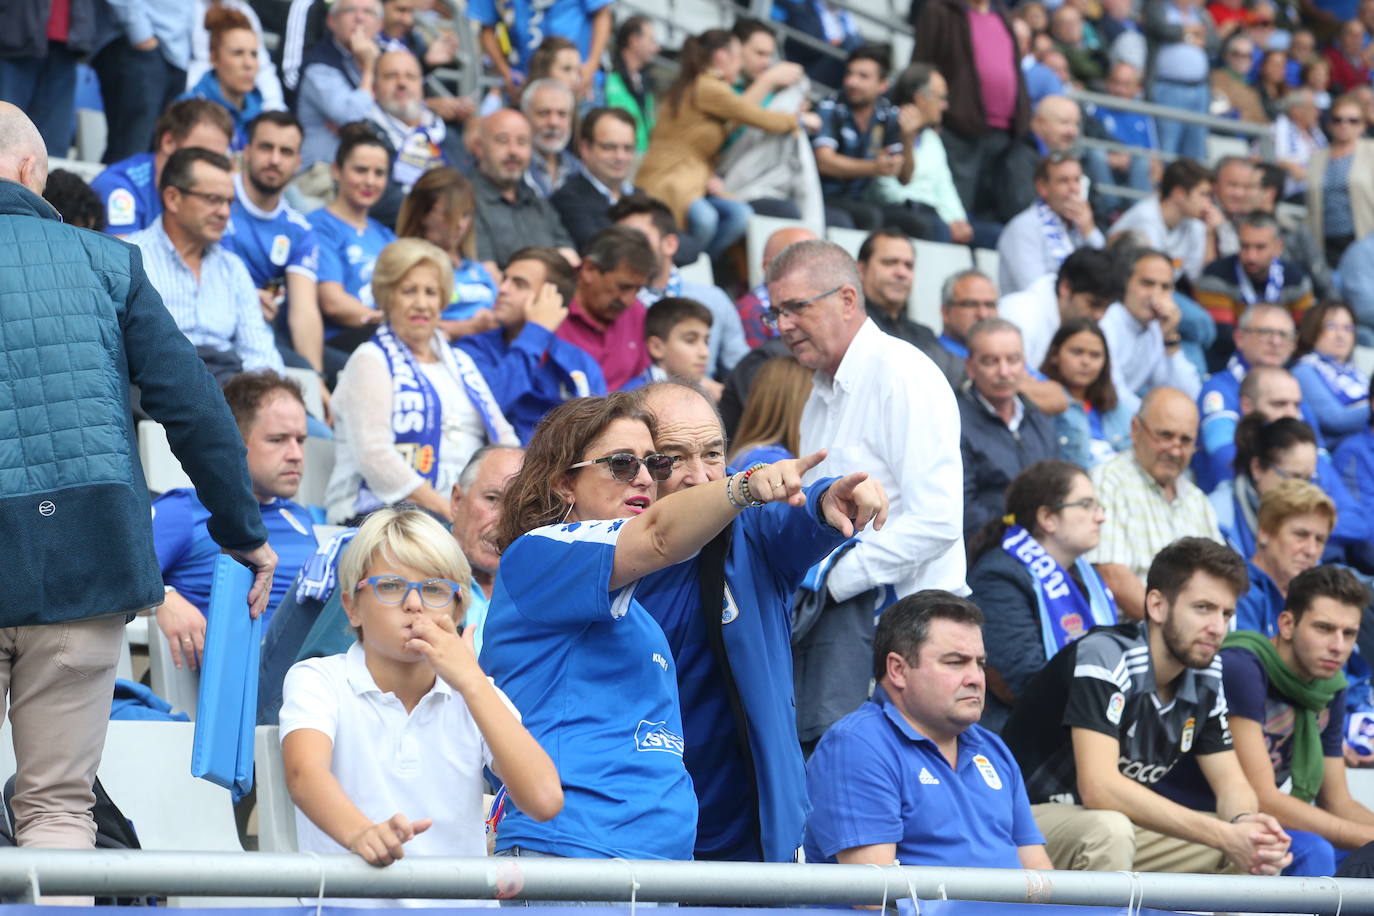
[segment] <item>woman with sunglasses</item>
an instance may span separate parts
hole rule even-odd
[[[1308,165],[1307,201],[1309,225],[1317,242],[1318,254],[1334,269],[1348,246],[1355,240],[1374,232],[1374,139],[1365,138],[1366,121],[1360,98],[1348,93],[1332,103],[1328,120],[1329,145],[1314,151]]]
[[[771,501],[805,505],[801,478],[825,453],[763,465],[656,499],[657,483],[671,476],[675,460],[654,450],[655,421],[633,394],[618,392],[603,398],[575,399],[553,409],[534,432],[521,471],[506,485],[496,541],[503,554],[483,632],[482,665],[524,714],[525,725],[554,760],[563,782],[565,805],[560,815],[544,825],[518,811],[508,811],[497,829],[497,854],[640,859],[690,859],[694,851],[698,803],[683,761],[684,743],[673,651],[658,624],[634,596],[642,577],[689,559],[742,512]],[[856,529],[869,521],[852,505],[846,507]]]
[[[1258,510],[1263,494],[1284,479],[1315,480],[1317,472],[1317,444],[1312,428],[1303,421],[1287,416],[1268,422],[1259,412],[1252,412],[1241,421],[1236,430],[1235,478],[1221,482],[1209,496],[1217,516],[1219,528],[1226,542],[1243,557],[1253,556],[1258,533]]]
[[[1067,461],[1040,461],[1023,470],[1006,489],[1006,515],[988,525],[970,540],[970,599],[985,611],[984,641],[988,652],[987,698],[981,725],[998,732],[1028,684],[1058,650],[1083,635],[1094,626],[1116,624],[1118,615],[1114,598],[1092,565],[1081,558],[1098,545],[1104,513],[1088,474],[1080,467]]]

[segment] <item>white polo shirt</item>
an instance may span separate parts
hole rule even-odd
[[[461,696],[440,678],[409,714],[395,694],[382,692],[367,669],[362,646],[355,642],[346,654],[310,659],[294,664],[285,677],[280,718],[281,738],[301,728],[323,732],[334,743],[330,769],[352,802],[374,823],[401,813],[412,821],[431,817],[435,823],[404,846],[406,856],[485,856],[483,768],[491,764],[491,753]],[[329,854],[348,853],[297,809],[297,834],[299,851]],[[495,906],[497,901],[350,899],[345,904],[353,906]],[[515,711],[507,698],[497,690],[503,701]]]

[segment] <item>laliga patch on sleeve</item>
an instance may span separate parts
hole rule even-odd
[[[1204,416],[1219,412],[1225,409],[1225,399],[1221,391],[1214,390],[1209,392],[1204,396],[1202,406],[1202,412]]]
[[[285,265],[290,254],[291,248],[290,239],[285,235],[278,234],[274,238],[270,249],[269,256],[271,263],[279,267]]]
[[[129,190],[121,188],[112,192],[107,200],[107,223],[112,226],[125,226],[133,224],[135,220],[136,203],[132,194]]]
[[[1105,714],[1109,722],[1115,725],[1119,724],[1123,714],[1125,702],[1124,694],[1118,691],[1113,693],[1109,699],[1106,709]]]

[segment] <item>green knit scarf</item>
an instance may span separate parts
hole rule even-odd
[[[1252,652],[1258,657],[1270,681],[1284,697],[1293,703],[1295,710],[1291,763],[1292,786],[1291,795],[1306,802],[1312,802],[1321,786],[1324,772],[1324,764],[1318,715],[1347,684],[1344,674],[1338,671],[1333,677],[1305,682],[1280,658],[1274,644],[1259,632],[1241,630],[1229,633],[1223,642],[1223,647],[1239,646]]]

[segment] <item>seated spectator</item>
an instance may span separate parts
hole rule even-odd
[[[371,217],[371,209],[381,198],[390,173],[391,151],[366,124],[355,124],[341,130],[331,174],[337,186],[337,195],[327,206],[311,213],[308,217],[318,239],[320,252],[318,295],[324,323],[326,375],[336,375],[348,353],[371,337],[383,316],[372,296],[371,278],[376,260],[383,249],[397,238],[393,232]]]
[[[1370,377],[1351,362],[1356,340],[1354,318],[1349,307],[1340,302],[1327,302],[1310,309],[1300,323],[1297,352],[1299,357],[1291,372],[1301,386],[1303,403],[1308,407],[1327,446],[1333,453],[1345,437],[1362,431],[1368,425],[1370,406],[1369,394]]]
[[[765,321],[765,316],[771,306],[770,299],[766,283],[762,282],[736,301],[736,308],[740,318],[749,348],[758,348],[766,342],[777,338],[777,330]],[[787,227],[773,231],[767,239],[762,255],[762,275],[766,277],[768,266],[776,255],[793,243],[817,238],[815,233],[808,229],[797,227]],[[1374,315],[1374,303],[1370,311]]]
[[[612,68],[605,81],[604,92],[606,107],[624,111],[630,116],[634,133],[635,151],[641,155],[647,151],[651,133],[656,122],[655,88],[649,66],[659,54],[660,49],[652,19],[642,15],[631,15],[616,28],[612,57]],[[581,131],[584,138],[588,135],[585,125]]]
[[[1209,234],[1209,245],[1215,244],[1216,257],[1222,258],[1239,252],[1238,226],[1241,220],[1256,209],[1259,203],[1259,190],[1260,174],[1254,162],[1245,157],[1229,156],[1221,159],[1215,168],[1213,186],[1216,202],[1224,218]]]
[[[1287,94],[1280,105],[1281,112],[1274,123],[1274,159],[1289,174],[1283,193],[1284,199],[1301,200],[1307,186],[1308,165],[1316,151],[1327,146],[1328,142],[1318,123],[1320,112],[1311,89],[1299,88]]]
[[[649,356],[643,345],[645,307],[636,298],[640,290],[660,266],[658,257],[641,231],[627,227],[612,226],[596,234],[582,251],[574,296],[568,304],[568,314],[555,332],[557,337],[587,352],[600,367],[608,390],[617,391],[649,366]]]
[[[1112,595],[1084,555],[1097,545],[1104,513],[1088,475],[1079,467],[1064,461],[1050,460],[1029,465],[1012,481],[1006,492],[1004,516],[993,520],[969,541],[971,568],[968,580],[971,600],[987,608],[989,698],[982,720],[984,727],[999,732],[1031,681],[1058,651],[1094,627],[1117,624],[1117,609]]]
[[[1123,295],[1120,301],[1109,307],[1101,320],[1101,328],[1113,357],[1114,385],[1122,398],[1132,401],[1154,388],[1164,386],[1176,388],[1195,398],[1201,392],[1202,382],[1197,369],[1183,351],[1179,327],[1182,315],[1174,299],[1174,262],[1160,250],[1146,248],[1123,252],[1123,258],[1130,266]]]
[[[612,224],[608,212],[621,198],[636,191],[629,177],[635,165],[635,123],[632,116],[619,108],[606,107],[593,109],[580,120],[578,147],[580,166],[549,199],[564,226],[576,245],[584,245],[594,234]]]
[[[760,461],[767,463],[797,456],[799,452],[800,422],[803,409],[812,389],[812,371],[801,366],[793,356],[787,354],[767,359],[755,376],[741,414],[738,428],[733,438],[734,446],[726,462],[728,466],[747,468]]]
[[[920,115],[920,126],[913,145],[914,167],[910,179],[902,184],[895,175],[883,175],[876,178],[868,188],[869,197],[885,204],[905,203],[921,211],[934,231],[930,237],[936,241],[969,244],[983,248],[995,248],[1000,227],[995,223],[969,218],[954,183],[940,129],[944,113],[949,106],[949,87],[943,76],[928,64],[916,63],[904,70],[895,83],[892,96]]]
[[[279,560],[264,625],[317,545],[309,509],[293,501],[301,482],[307,426],[305,408],[299,384],[268,370],[236,375],[225,385],[224,393],[245,442],[248,473],[270,543]],[[210,514],[192,488],[179,488],[165,492],[153,502],[153,535],[166,594],[162,605],[156,609],[156,620],[168,644],[174,666],[198,670],[202,662],[213,572],[220,549],[207,530]]]
[[[1313,303],[1312,281],[1307,271],[1301,264],[1283,257],[1284,248],[1277,221],[1271,214],[1255,211],[1242,218],[1238,228],[1240,247],[1238,254],[1221,257],[1207,266],[1195,286],[1196,299],[1208,312],[1216,323],[1218,333],[1214,346],[1208,355],[1208,364],[1216,370],[1240,347],[1239,334],[1234,329],[1243,312],[1257,304],[1276,305],[1289,314],[1288,354],[1291,354],[1292,325]]]
[[[1238,601],[1235,622],[1235,629],[1253,631],[1272,638],[1277,632],[1278,619],[1291,582],[1295,576],[1318,565],[1335,524],[1336,510],[1330,498],[1315,484],[1301,479],[1286,478],[1278,481],[1260,496],[1255,551],[1249,561],[1250,589]]]
[[[1102,43],[1108,52],[1109,59],[1125,61],[1134,66],[1139,74],[1146,67],[1148,48],[1142,27],[1131,0],[1101,0],[1101,14],[1094,22]]]
[[[1331,66],[1327,59],[1317,58],[1302,65],[1300,72],[1299,88],[1309,90],[1319,113],[1319,123],[1325,122],[1332,102],[1331,86],[1330,82]]]
[[[865,307],[869,318],[884,332],[909,342],[932,360],[953,386],[963,373],[957,367],[960,360],[940,344],[933,331],[906,316],[915,276],[916,258],[914,246],[905,233],[895,228],[878,229],[869,235],[861,246],[857,258]]]
[[[985,692],[983,614],[970,600],[930,588],[904,598],[882,613],[874,639],[874,694],[861,708],[837,722],[822,738],[807,765],[807,784],[813,807],[806,829],[806,861],[883,865],[967,866],[1044,869],[1051,867],[1027,800],[1017,763],[997,735],[977,723],[983,713]]]
[[[1216,98],[1224,99],[1229,108],[1223,113],[1235,117],[1242,121],[1255,124],[1267,124],[1270,120],[1265,110],[1258,91],[1250,84],[1249,75],[1255,55],[1255,47],[1251,39],[1242,34],[1235,34],[1228,39],[1223,48],[1220,66],[1212,71],[1210,81],[1214,107]]]
[[[1118,270],[1111,256],[1097,248],[1084,248],[1069,254],[1056,270],[1038,277],[1026,289],[1003,296],[998,305],[998,314],[1019,327],[1022,332],[1026,359],[1031,366],[1043,364],[1052,337],[1061,324],[1071,318],[1084,317],[1100,320],[1109,306],[1120,297],[1122,286]]]
[[[334,399],[337,457],[326,495],[327,515],[333,525],[343,523],[403,498],[450,522],[447,494],[471,455],[484,444],[517,445],[518,439],[469,356],[449,344],[439,327],[439,317],[451,294],[452,273],[448,254],[420,239],[404,239],[388,245],[379,256],[370,282],[382,319],[373,338],[356,348],[340,376]]]
[[[53,169],[48,174],[42,197],[58,212],[65,224],[102,232],[105,227],[105,211],[99,196],[78,174],[62,169]]]
[[[1177,538],[1206,538],[1221,542],[1216,515],[1205,494],[1184,475],[1197,440],[1198,414],[1193,398],[1174,388],[1157,388],[1146,395],[1131,425],[1132,450],[1123,452],[1092,470],[1092,480],[1107,513],[1100,543],[1088,557],[1112,591],[1124,616],[1141,620],[1146,610],[1146,577],[1152,558]]]
[[[423,91],[423,77],[420,61],[408,50],[385,50],[378,56],[375,65],[374,87],[375,103],[368,112],[367,120],[381,129],[394,153],[390,178],[402,195],[407,193],[428,170],[464,161],[462,133],[426,104]]]
[[[959,370],[956,387],[966,376],[962,363],[968,357],[967,334],[974,325],[981,321],[998,315],[997,287],[987,275],[977,269],[968,269],[949,275],[942,284],[941,303],[942,331],[938,339],[945,349],[958,358]]]
[[[1259,810],[1275,817],[1293,838],[1294,862],[1285,874],[1321,876],[1335,875],[1336,849],[1355,849],[1374,842],[1374,813],[1351,797],[1343,752],[1346,689],[1340,672],[1350,658],[1369,597],[1369,589],[1347,570],[1329,565],[1298,574],[1289,585],[1275,631],[1269,638],[1250,632],[1231,633],[1222,645],[1223,679],[1233,740],[1246,777],[1259,800]]]
[[[390,42],[402,45],[421,62],[427,72],[434,69],[455,64],[459,49],[459,38],[452,29],[439,29],[433,41],[428,40],[416,23],[416,10],[423,5],[416,0],[383,0],[380,36]]]
[[[1258,514],[1263,494],[1282,481],[1290,479],[1309,481],[1316,479],[1318,456],[1317,444],[1311,427],[1294,416],[1269,416],[1255,411],[1244,419],[1236,429],[1234,478],[1221,483],[1210,496],[1221,532],[1228,544],[1243,557],[1254,556],[1259,537]],[[1257,372],[1255,378],[1263,380],[1266,375],[1276,375],[1278,370]],[[1274,379],[1275,387],[1280,387],[1282,379]]]
[[[244,261],[258,294],[263,315],[271,326],[284,359],[299,367],[303,363],[318,372],[323,372],[323,321],[318,300],[319,242],[309,221],[283,200],[286,187],[298,168],[303,134],[299,121],[290,112],[270,111],[260,115],[248,125],[240,172],[234,176],[234,200],[222,244]]]
[[[1362,87],[1368,88],[1372,79],[1367,48],[1370,40],[1363,23],[1357,19],[1351,19],[1342,23],[1333,44],[1325,50],[1325,59],[1331,67],[1331,83],[1334,90],[1339,93],[1351,92]]]
[[[1094,84],[1102,80],[1106,73],[1106,56],[1094,41],[1089,41],[1086,34],[1083,14],[1071,3],[1065,3],[1055,9],[1050,19],[1050,33],[1058,50],[1064,54],[1074,81],[1083,85]]]
[[[997,249],[1000,256],[999,285],[1005,295],[1025,290],[1042,277],[1057,273],[1067,257],[1081,247],[1100,248],[1105,244],[1102,234],[1096,227],[1092,210],[1084,198],[1082,182],[1082,167],[1078,160],[1065,154],[1055,153],[1043,158],[1036,169],[1034,181],[1036,201],[1010,221],[1000,236]]]
[[[209,33],[209,48],[211,68],[179,98],[203,99],[221,105],[235,123],[230,146],[232,152],[240,152],[248,142],[247,126],[265,108],[262,93],[256,87],[259,71],[260,40],[249,19],[241,11],[226,5],[212,5],[205,17],[205,27]]]
[[[520,112],[502,109],[486,116],[480,123],[477,145],[477,170],[472,179],[476,195],[476,212],[478,259],[503,268],[514,251],[533,245],[566,249],[572,263],[576,261],[571,238],[559,220],[557,213],[526,181],[531,155],[531,126]]]
[[[649,306],[645,318],[645,348],[650,357],[650,365],[645,371],[625,385],[623,391],[673,379],[681,379],[703,386],[713,403],[719,400],[721,385],[707,378],[706,371],[709,354],[708,339],[712,323],[711,311],[700,303],[690,299],[678,297],[666,297]]]
[[[1207,538],[1187,537],[1168,544],[1150,564],[1146,620],[1099,629],[1064,647],[1028,686],[1003,732],[1026,777],[1028,795],[1055,867],[1096,870],[1278,873],[1289,862],[1289,838],[1270,815],[1261,813],[1232,746],[1217,654],[1238,598],[1248,585],[1243,561],[1229,549]],[[1153,786],[1185,756],[1196,756],[1216,799],[1215,814],[1192,811],[1160,795]]]
[[[1225,217],[1212,201],[1212,173],[1194,160],[1180,159],[1169,164],[1162,173],[1157,193],[1134,204],[1113,223],[1107,233],[1108,242],[1114,242],[1128,232],[1137,235],[1141,243],[1165,253],[1190,282],[1197,282],[1206,264],[1214,259],[1208,257],[1210,235]]]
[[[281,371],[284,366],[259,307],[259,297],[243,261],[219,244],[228,222],[233,195],[230,161],[219,154],[198,148],[188,148],[171,154],[159,180],[163,212],[160,219],[127,239],[141,249],[144,269],[182,332],[196,348],[207,369],[222,383],[240,372],[267,369]]]
[[[1270,49],[1263,52],[1255,73],[1254,82],[1268,120],[1275,121],[1282,113],[1282,102],[1292,88],[1287,77],[1289,60],[1287,54],[1281,50]]]
[[[1152,50],[1150,100],[1158,104],[1185,109],[1200,114],[1207,113],[1211,100],[1209,82],[1210,60],[1218,51],[1218,37],[1210,15],[1196,0],[1147,0],[1143,10],[1143,28]],[[1208,130],[1206,126],[1164,118],[1158,124],[1161,150],[1199,161],[1207,161],[1206,141]]]
[[[1357,321],[1357,341],[1365,344],[1374,343],[1374,231],[1350,245],[1338,264],[1339,289],[1336,296],[1351,307]]]
[[[679,297],[691,299],[706,307],[711,314],[707,379],[723,378],[748,351],[738,313],[727,294],[715,285],[686,282],[674,263],[680,249],[678,227],[667,205],[640,192],[622,198],[610,209],[608,216],[616,226],[639,230],[656,254],[656,266],[638,295],[639,302],[648,307],[663,297]]]
[[[1068,397],[1068,408],[1054,418],[1059,457],[1086,469],[1092,469],[1131,447],[1130,429],[1133,412],[1118,396],[1106,336],[1096,321],[1086,316],[1070,319],[1060,326],[1052,340],[1042,370],[1049,380],[1061,384]]]
[[[731,88],[741,69],[740,42],[727,30],[713,29],[688,39],[679,58],[679,76],[663,95],[649,149],[636,176],[638,183],[649,195],[667,203],[676,219],[713,259],[743,236],[752,211],[745,202],[721,196],[713,171],[715,160],[734,125],[745,124],[776,133],[789,133],[797,128],[796,115],[764,109],[737,96]]]
[[[508,3],[498,3],[493,0],[478,0],[468,5],[467,15],[480,26],[479,41],[482,52],[491,63],[501,78],[508,100],[518,99],[524,75],[530,83],[544,74],[536,74],[533,59],[540,48],[551,38],[566,42],[569,50],[578,52],[576,80],[581,89],[573,88],[576,93],[592,89],[613,27],[611,0],[559,0],[547,5],[538,4],[532,0],[512,0]],[[513,52],[515,59],[513,66],[510,57]],[[536,244],[532,239],[525,244]]]
[[[1064,95],[1066,86],[1059,74],[1058,61],[1053,68],[1034,53],[1032,47],[1042,35],[1047,39],[1047,33],[1034,33],[1024,19],[1019,17],[1011,19],[1012,31],[1015,37],[1021,74],[1026,86],[1030,104],[1035,107],[1043,98],[1053,95]],[[1062,53],[1054,49],[1051,43],[1047,52],[1043,49],[1047,46],[1041,41],[1041,52],[1047,60],[1054,56],[1063,63],[1062,70],[1067,74],[1068,64]]]
[[[843,52],[850,52],[863,45],[865,39],[854,16],[845,7],[822,0],[781,0],[773,8],[773,16],[788,26]],[[801,64],[811,82],[828,89],[841,87],[848,70],[835,55],[825,53],[802,41],[789,38],[783,47],[786,60]]]
[[[548,755],[521,724],[518,710],[479,668],[468,633],[458,636],[455,622],[469,603],[470,566],[453,540],[424,512],[387,509],[368,518],[340,563],[339,579],[345,610],[358,639],[345,654],[299,662],[286,674],[280,723],[288,789],[295,804],[300,850],[312,853],[353,852],[372,865],[386,865],[406,855],[484,856],[483,768],[490,766],[524,816],[545,821],[559,813],[563,802],[558,773]],[[442,805],[431,787],[445,785]],[[411,716],[423,704],[428,712]]]
[[[909,206],[905,200],[891,200],[890,195],[876,195],[883,203],[870,202],[869,188],[878,177],[893,177],[900,186],[910,181],[914,170],[913,146],[922,123],[909,94],[899,107],[885,96],[889,88],[890,48],[866,44],[851,51],[846,59],[842,91],[820,102],[816,109],[822,124],[812,140],[826,207],[847,214],[856,228],[870,230],[892,225],[915,237],[936,238],[935,214]]]
[[[526,726],[542,745],[553,748],[566,802],[557,829],[542,826],[523,811],[508,809],[497,836],[497,853],[674,859],[693,857],[699,805],[683,757],[685,747],[675,659],[663,630],[636,597],[633,586],[646,576],[690,558],[736,518],[740,509],[725,497],[744,482],[740,475],[692,486],[657,500],[655,480],[667,481],[675,467],[671,457],[654,451],[652,419],[635,396],[617,392],[603,399],[579,399],[554,409],[536,431],[522,469],[507,488],[496,542],[503,558],[483,634],[482,663],[525,715]],[[753,470],[745,499],[801,502],[800,471],[809,464],[785,461]],[[606,702],[606,684],[623,682],[626,658],[646,659],[635,687]],[[549,695],[564,696],[567,702],[547,702]],[[633,744],[618,737],[635,732]]]
[[[998,220],[1008,224],[1021,212],[1034,205],[1037,199],[1036,182],[1044,159],[1055,154],[1070,157],[1087,168],[1078,148],[1082,132],[1082,112],[1077,102],[1062,95],[1052,95],[1041,98],[1030,121],[1030,131],[1010,147],[1002,165],[1003,177],[999,184]],[[1091,179],[1084,186],[1090,188],[1081,195],[1087,201],[1091,194]]]
[[[453,294],[441,316],[441,328],[451,341],[492,330],[498,325],[492,309],[497,296],[497,285],[485,266],[476,259],[477,235],[475,228],[475,197],[472,184],[457,170],[447,165],[426,172],[419,178],[402,203],[397,222],[397,236],[425,239],[448,253],[453,269]]]
[[[328,7],[325,35],[307,51],[302,59],[296,111],[306,131],[302,151],[303,166],[309,168],[316,163],[334,161],[340,140],[338,133],[341,126],[367,119],[374,106],[375,67],[382,50],[377,41],[382,11],[381,0],[341,0]]]
[[[506,268],[493,309],[499,328],[459,339],[456,344],[471,356],[522,442],[528,442],[539,422],[551,409],[569,398],[605,395],[606,385],[599,365],[586,351],[555,336],[569,312],[565,304],[573,301],[577,282],[575,272],[555,249],[532,247],[515,252]]]
[[[1317,245],[1317,256],[1333,269],[1338,265],[1341,257],[1354,240],[1374,232],[1374,139],[1365,137],[1366,120],[1359,100],[1352,96],[1342,96],[1332,104],[1329,121],[1330,147],[1314,150],[1308,165],[1307,208],[1307,224]]]
[[[109,167],[149,149],[150,141],[157,150],[160,132],[155,126],[169,105],[187,88],[186,73],[190,50],[190,36],[195,26],[196,8],[194,3],[157,3],[155,15],[143,4],[133,7],[102,8],[96,24],[97,36],[90,63],[97,77],[103,111],[109,124],[116,128],[109,131],[102,162]]]
[[[961,420],[961,446],[963,469],[964,534],[966,539],[1001,512],[1007,486],[1023,469],[1036,462],[1059,456],[1053,422],[1018,391],[1026,373],[1020,333],[1013,324],[1001,318],[988,318],[973,326],[968,335],[969,356],[966,361],[967,380],[956,393]]]
[[[152,225],[161,214],[160,180],[168,159],[175,151],[188,147],[203,148],[223,155],[228,152],[234,127],[233,121],[220,105],[203,100],[192,99],[173,102],[158,119],[154,133],[154,152],[138,152],[125,159],[112,163],[92,180],[91,186],[102,199],[105,210],[106,231],[113,235],[124,236]]]
[[[521,94],[521,109],[530,123],[533,148],[528,175],[536,191],[545,199],[551,197],[570,177],[578,172],[577,159],[568,148],[571,141],[576,102],[573,92],[563,83],[556,79],[546,77],[529,84]]]

